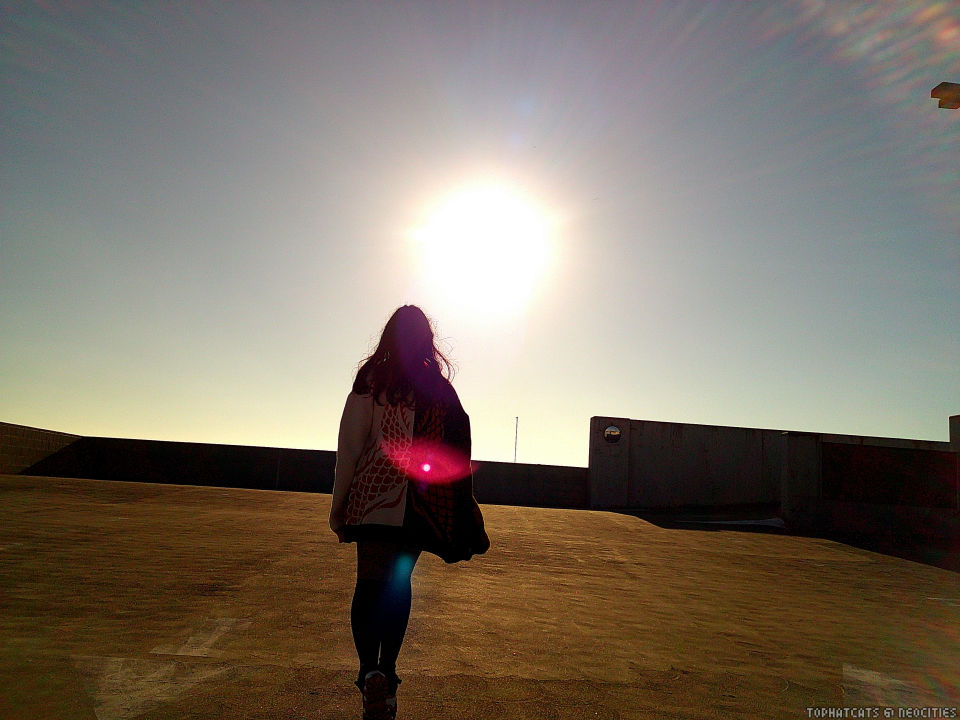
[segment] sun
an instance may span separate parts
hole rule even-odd
[[[412,233],[423,286],[433,301],[491,319],[524,311],[540,286],[551,259],[553,240],[553,224],[547,214],[532,200],[516,190],[502,184],[483,184],[463,188],[443,198],[426,213],[425,221]]]

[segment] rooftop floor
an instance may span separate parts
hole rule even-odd
[[[663,528],[629,515],[602,512],[483,506],[493,546],[487,555],[453,567],[425,554],[414,572],[414,607],[400,665],[399,718],[433,719],[807,718],[807,707],[960,707],[960,574],[823,540],[779,534]],[[352,683],[356,670],[348,617],[354,577],[354,551],[326,530],[329,495],[11,476],[0,477],[0,717],[24,719],[308,718],[330,720],[359,717],[359,695]]]

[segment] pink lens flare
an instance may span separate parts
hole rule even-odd
[[[421,482],[438,483],[451,483],[469,476],[471,469],[470,459],[457,449],[435,441],[414,440],[409,446],[384,447],[385,453],[394,465],[404,471],[408,476]]]

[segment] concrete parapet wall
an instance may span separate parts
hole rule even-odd
[[[912,445],[828,442],[825,435],[821,442],[821,496],[825,500],[934,508],[957,509],[958,498],[957,477],[957,453],[949,451],[949,443],[941,443],[929,449]]]
[[[9,474],[18,474],[35,463],[80,439],[80,436],[15,424],[0,422],[0,473]]]
[[[48,443],[49,452],[37,453],[35,462],[24,461],[6,472],[45,476],[257,489],[272,489],[330,493],[333,485],[336,456],[334,451],[308,450],[128,439],[64,436],[57,448]],[[481,461],[475,464],[474,493],[480,503],[559,508],[583,508],[588,506],[588,477],[586,468],[550,466]]]
[[[820,433],[818,436],[822,442],[851,445],[931,451],[951,451],[951,442],[879,437],[844,435]]]
[[[783,447],[780,437],[781,431],[660,422],[607,417],[591,418],[590,466],[591,506],[597,508],[660,508],[702,506],[776,504],[780,499],[780,483]],[[607,427],[618,427],[620,434],[617,442],[608,442],[603,435]]]
[[[761,431],[739,428],[642,421],[630,421],[630,455],[642,461],[631,464],[628,487],[628,504],[635,507],[666,507],[670,506],[758,504],[776,502],[778,498],[780,461],[778,435],[771,431]]]
[[[587,468],[499,462],[478,462],[474,474],[474,493],[479,503],[552,508],[585,508],[589,506],[589,477]]]
[[[23,474],[94,479],[261,489],[275,489],[320,492],[329,492],[332,487],[335,455],[332,451],[306,450],[112,438],[82,438],[23,470]]]
[[[781,447],[780,488],[780,510],[782,518],[792,527],[812,526],[817,524],[820,510],[821,486],[821,443],[818,436],[812,433],[784,432],[780,434]]]
[[[921,540],[933,547],[956,550],[955,544],[960,537],[960,514],[950,509],[871,503],[864,503],[824,500],[819,505],[819,519],[821,527],[839,535],[888,538],[892,543],[909,536]]]
[[[959,510],[960,506],[960,471],[957,460],[960,417],[951,418],[951,442],[943,442],[647,421],[613,417],[593,417],[590,428],[590,505],[595,508],[665,509],[696,506],[711,507],[727,505],[780,504],[784,516],[816,516],[820,500],[903,505]]]
[[[944,558],[954,558],[960,535],[960,416],[950,417],[950,442],[665,423],[610,417],[593,417],[590,428],[590,507],[675,512],[693,507],[712,508],[722,505],[779,504],[779,514],[791,532],[815,534],[946,567]]]
[[[590,424],[589,467],[589,500],[591,508],[614,508],[627,507],[629,503],[630,474],[632,465],[631,420],[625,418],[609,417],[592,417]],[[616,440],[608,442],[604,437],[607,427],[616,434]]]

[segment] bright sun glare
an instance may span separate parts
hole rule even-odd
[[[419,263],[428,290],[434,300],[486,317],[499,317],[521,311],[526,307],[541,281],[551,257],[552,227],[547,215],[523,195],[502,185],[482,185],[460,190],[441,201],[428,215],[424,223],[414,234]]]

